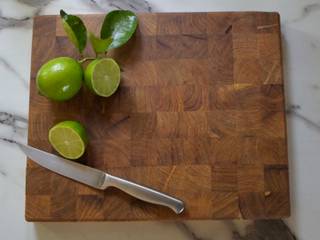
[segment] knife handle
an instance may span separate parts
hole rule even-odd
[[[177,214],[183,213],[184,208],[184,204],[182,200],[177,199],[165,194],[152,189],[135,183],[121,178],[106,174],[105,181],[103,185],[105,189],[106,188],[111,186],[119,189],[134,197],[143,201],[167,207],[173,210]]]

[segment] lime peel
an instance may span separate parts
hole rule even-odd
[[[87,142],[87,138],[85,130],[83,126],[79,122],[75,121],[64,121],[59,123],[52,127],[49,131],[49,141],[55,150],[64,157],[70,159],[74,160],[80,158],[84,154]]]
[[[85,82],[89,89],[98,95],[104,97],[108,97],[112,95],[116,91],[119,86],[120,82],[120,68],[118,64],[114,60],[110,58],[105,58],[101,59],[97,59],[91,62],[87,67],[85,71]]]

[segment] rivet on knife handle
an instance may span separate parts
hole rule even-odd
[[[165,194],[152,189],[135,183],[121,178],[106,174],[105,180],[102,188],[105,189],[110,186],[115,187],[138,199],[155,204],[164,206],[169,208],[173,210],[177,214],[183,213],[184,208],[184,204],[181,200],[177,199]]]
[[[108,174],[98,169],[92,168],[76,162],[65,159],[61,157],[27,145],[13,141],[12,142],[17,144],[20,148],[27,156],[38,164],[54,172],[95,188],[104,190],[108,187],[115,187],[141,200],[155,204],[165,206],[173,210],[175,213],[180,214],[184,209],[184,203],[180,200],[150,188],[145,187],[129,181]]]

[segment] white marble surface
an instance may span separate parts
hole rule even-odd
[[[217,0],[149,0],[148,3],[142,0],[25,0],[0,0],[0,136],[25,141],[27,134],[28,92],[31,50],[32,24],[32,17],[37,14],[56,14],[62,8],[71,13],[91,13],[104,12],[116,8],[130,8],[129,3],[133,6],[135,11],[229,11],[246,10],[278,11],[281,15],[284,51],[285,73],[288,114],[288,127],[292,209],[292,216],[285,220],[298,239],[308,240],[319,239],[320,201],[319,175],[320,163],[320,60],[320,0],[231,0],[227,1]],[[242,221],[203,221],[169,222],[101,223],[44,223],[34,224],[24,221],[25,156],[14,146],[0,141],[0,239],[45,239],[49,240],[62,239],[197,239],[293,239],[286,231],[281,221],[265,221],[253,223]]]

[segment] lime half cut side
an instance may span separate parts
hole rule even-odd
[[[104,97],[108,97],[112,95],[116,91],[119,86],[120,82],[120,68],[118,64],[114,60],[110,58],[104,58],[102,59],[97,59],[91,62],[87,67],[85,73],[85,81],[87,86],[95,93],[100,96]]]
[[[75,121],[64,121],[59,123],[52,127],[49,131],[49,141],[55,150],[61,155],[66,158],[74,160],[80,158],[84,154],[87,142],[87,138],[85,130],[83,126],[79,122]]]

